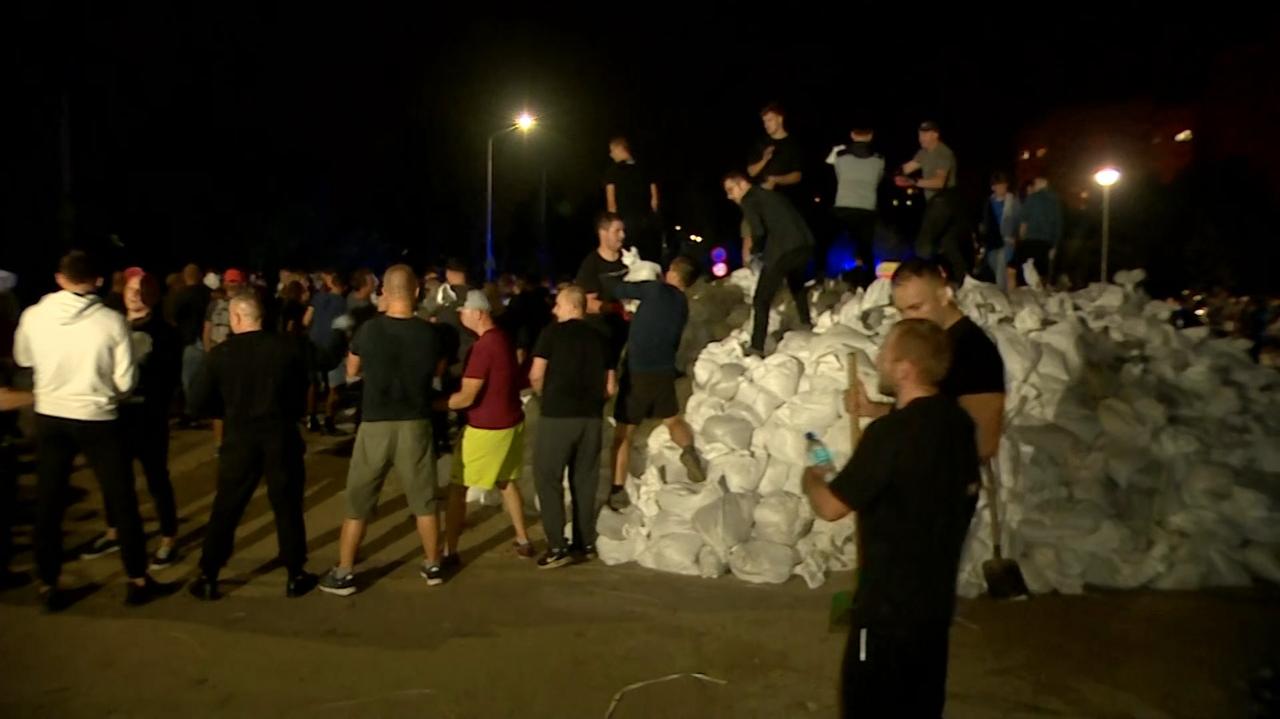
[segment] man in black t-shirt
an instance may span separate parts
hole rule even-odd
[[[941,327],[924,319],[905,319],[892,328],[877,361],[881,386],[896,399],[896,409],[869,425],[850,462],[827,484],[826,470],[813,466],[806,471],[803,486],[816,516],[831,522],[857,511],[860,546],[863,554],[843,664],[841,698],[843,716],[936,717],[942,715],[945,699],[949,630],[955,607],[955,589],[961,551],[973,513],[972,501],[979,479],[974,427],[968,413],[938,389],[950,361],[949,341]]]
[[[1002,428],[1005,393],[1003,362],[995,345],[979,327],[966,317],[955,303],[953,291],[936,263],[917,259],[901,264],[892,279],[894,304],[905,318],[926,319],[945,329],[951,342],[953,361],[940,386],[941,391],[954,399],[969,413],[977,428],[977,444],[980,458],[985,462],[997,454]],[[890,405],[869,402],[861,385],[854,385],[846,395],[846,407],[851,415],[877,417],[887,414]]]
[[[757,144],[751,162],[748,166],[748,174],[753,182],[768,190],[779,190],[800,207],[805,207],[801,183],[803,178],[801,153],[794,137],[790,136],[785,128],[785,113],[778,104],[770,104],[761,111],[761,119],[767,137]]]
[[[438,489],[430,407],[436,395],[432,382],[443,374],[445,362],[434,327],[416,316],[418,285],[413,269],[403,264],[389,267],[382,282],[385,313],[368,320],[355,334],[347,361],[347,375],[364,377],[362,416],[349,465],[346,488],[347,508],[340,535],[338,564],[320,579],[320,590],[345,597],[357,591],[353,570],[359,546],[367,524],[375,510],[386,476],[394,469],[401,481],[410,512],[414,513],[425,556],[419,573],[432,586],[444,582],[439,545]]]
[[[621,260],[621,250],[627,236],[622,218],[615,213],[605,212],[597,216],[596,227],[599,245],[581,263],[574,284],[581,287],[586,297],[586,320],[605,334],[609,342],[610,350],[609,363],[616,366],[627,338],[627,323],[623,315],[620,302],[609,294],[600,279],[605,275],[619,277],[626,275],[627,267]]]
[[[316,576],[305,571],[307,546],[303,502],[305,484],[304,445],[297,427],[305,408],[307,377],[297,344],[277,334],[263,331],[263,304],[255,292],[241,292],[229,300],[230,336],[210,351],[193,386],[193,406],[204,415],[224,417],[227,427],[219,459],[217,489],[200,559],[201,576],[188,586],[192,594],[202,600],[219,600],[218,575],[233,552],[236,527],[264,474],[277,529],[279,556],[288,573],[286,596],[300,597],[316,585]]]
[[[594,548],[602,422],[601,415],[605,400],[616,391],[615,370],[608,362],[608,344],[599,331],[583,321],[586,301],[582,288],[571,285],[559,290],[553,311],[557,321],[543,330],[536,345],[530,373],[531,386],[541,397],[541,411],[535,443],[534,476],[542,513],[542,520],[549,547],[547,554],[538,560],[538,567],[546,569],[564,566],[572,561],[571,549],[575,548],[589,557]],[[566,466],[569,470],[571,501],[573,509],[573,547],[566,546],[564,535],[564,506],[562,477]]]
[[[659,194],[657,185],[645,166],[637,163],[631,153],[628,140],[624,137],[615,137],[610,141],[609,152],[612,162],[604,177],[607,211],[620,215],[633,245],[638,249],[642,259],[662,263],[661,229],[657,214],[659,210]]]

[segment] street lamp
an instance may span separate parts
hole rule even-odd
[[[518,115],[511,124],[496,131],[489,136],[487,146],[486,220],[486,249],[485,272],[486,280],[492,280],[496,267],[496,263],[493,252],[493,170],[494,142],[497,137],[511,131],[517,130],[526,133],[533,129],[537,122],[537,118],[526,111]]]
[[[1120,173],[1115,167],[1106,167],[1096,172],[1093,177],[1094,181],[1103,189],[1101,268],[1102,283],[1108,282],[1108,274],[1107,270],[1108,262],[1109,238],[1109,198],[1111,186],[1115,184],[1120,178]]]

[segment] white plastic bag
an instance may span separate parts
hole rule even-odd
[[[792,547],[761,540],[753,540],[735,546],[729,555],[729,566],[734,576],[744,581],[755,583],[769,583],[776,584],[786,582],[798,560],[795,551]]]
[[[702,537],[705,543],[722,557],[727,559],[730,549],[749,538],[753,521],[753,515],[757,502],[753,495],[734,493],[728,493],[719,499],[698,509],[693,516],[693,527]]]

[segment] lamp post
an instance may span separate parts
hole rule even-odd
[[[1095,182],[1102,187],[1103,195],[1102,224],[1101,269],[1101,281],[1105,283],[1108,279],[1109,221],[1110,204],[1109,199],[1111,186],[1115,184],[1120,178],[1120,173],[1115,167],[1106,167],[1096,172],[1093,177]]]
[[[494,142],[497,137],[511,131],[516,130],[527,133],[536,125],[538,119],[526,111],[517,116],[511,124],[498,130],[489,136],[487,146],[486,218],[486,249],[485,272],[486,280],[492,280],[496,267],[496,263],[493,252],[493,206]]]

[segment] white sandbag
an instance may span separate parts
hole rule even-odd
[[[753,495],[737,493],[728,493],[719,499],[698,509],[693,516],[693,527],[702,537],[707,546],[716,551],[722,557],[727,559],[730,549],[749,538],[753,522],[753,515],[757,502]]]
[[[772,453],[768,458],[761,480],[756,491],[763,496],[784,492],[800,493],[803,465],[790,463],[780,459],[778,455]]]
[[[707,386],[708,393],[717,398],[725,401],[733,399],[737,391],[742,378],[746,372],[745,366],[735,363],[727,363],[720,366]]]
[[[752,540],[738,545],[731,550],[729,557],[729,567],[736,578],[752,583],[782,583],[787,580],[797,562],[795,550],[789,546],[761,540]]]
[[[735,402],[744,404],[750,408],[754,416],[761,424],[768,419],[776,408],[782,405],[783,399],[772,392],[748,381],[740,384],[735,397]]]
[[[776,412],[772,420],[778,424],[805,432],[812,432],[820,434],[836,421],[842,405],[842,394],[816,392],[805,392],[793,396]]]
[[[736,452],[731,454],[721,455],[707,461],[707,481],[714,482],[723,479],[728,492],[755,492],[762,480],[765,468],[765,460],[754,456],[748,452]]]
[[[768,495],[761,498],[754,511],[754,525],[752,536],[756,539],[793,547],[801,537],[808,532],[812,524],[812,517],[802,510],[802,497],[783,492]]]
[[[767,422],[760,432],[764,435],[763,445],[770,457],[795,465],[804,465],[807,458],[807,447],[804,432],[808,430],[779,422],[776,416]]]
[[[602,535],[597,538],[596,549],[599,559],[608,566],[612,566],[636,561],[647,545],[644,535],[637,535],[620,539]]]
[[[621,511],[616,511],[606,506],[602,507],[596,519],[596,529],[599,536],[619,540],[643,534],[641,530],[643,526],[643,517],[640,511],[636,506],[632,505]]]
[[[662,514],[687,519],[691,519],[695,511],[701,507],[717,500],[723,493],[718,483],[705,483],[698,485],[680,483],[664,485],[657,493],[657,502]]]
[[[703,423],[700,430],[700,435],[712,442],[717,442],[737,450],[746,450],[751,447],[752,435],[754,428],[749,421],[739,416],[733,416],[722,414],[708,418]]]
[[[702,537],[695,532],[679,532],[665,535],[656,539],[650,539],[637,557],[637,561],[641,566],[655,570],[691,576],[701,576],[701,571],[698,561],[698,556],[703,544]]]
[[[728,564],[727,559],[723,557],[717,552],[708,546],[704,546],[699,550],[697,561],[700,576],[704,578],[713,579],[723,575],[728,571]]]
[[[764,363],[751,372],[751,380],[763,389],[770,391],[776,396],[785,399],[794,395],[800,378],[803,373],[803,366],[799,360],[786,355],[774,354],[765,359]]]

